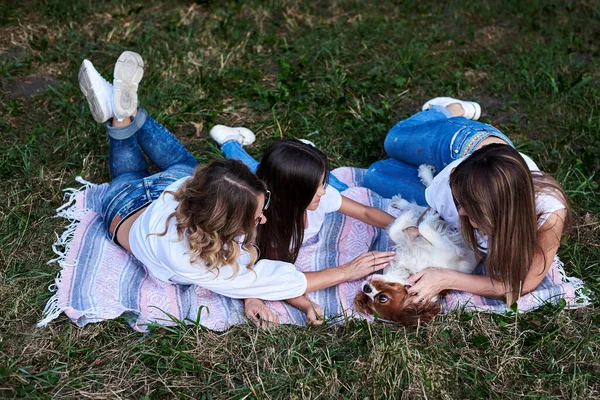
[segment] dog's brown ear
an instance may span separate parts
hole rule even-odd
[[[354,302],[354,306],[356,310],[363,314],[368,315],[372,315],[372,311],[369,305],[370,298],[364,293],[363,292],[359,292],[355,297]]]
[[[440,305],[435,302],[414,303],[411,301],[415,298],[411,296],[412,297],[407,297],[404,307],[396,311],[393,317],[394,321],[401,325],[412,326],[419,324],[419,320],[422,323],[426,323],[432,320],[434,316],[441,311]]]

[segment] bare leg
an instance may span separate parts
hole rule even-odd
[[[136,110],[132,116],[132,117],[127,117],[120,121],[114,116],[113,116],[111,125],[115,127],[123,127],[127,126],[131,124],[132,118],[135,118],[138,112],[137,108]]]
[[[446,108],[455,116],[463,116],[465,113],[465,111],[462,106],[458,103],[453,103],[446,106]]]

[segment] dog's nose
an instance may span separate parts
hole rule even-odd
[[[372,288],[371,288],[370,284],[365,284],[363,287],[363,292],[366,293],[370,293],[372,292]]]

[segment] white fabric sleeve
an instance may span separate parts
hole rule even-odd
[[[259,298],[265,300],[283,300],[297,297],[303,295],[307,287],[307,281],[305,275],[296,269],[294,265],[280,261],[266,260],[260,260],[253,267],[253,271],[247,269],[244,265],[240,265],[240,272],[231,280],[230,268],[221,269],[219,276],[214,279],[204,279],[196,284],[217,293],[229,297],[238,299],[253,298]]]
[[[253,297],[268,300],[282,300],[301,296],[306,291],[307,283],[305,275],[296,269],[293,264],[281,261],[265,260],[258,261],[250,270],[246,266],[250,258],[249,254],[245,251],[238,257],[239,271],[234,277],[234,269],[229,265],[223,265],[217,270],[208,270],[203,262],[190,263],[190,257],[187,253],[182,255],[181,251],[176,251],[164,262],[171,267],[163,268],[161,272],[169,272],[169,277],[164,276],[169,282],[181,284],[195,284],[219,294],[232,298],[241,299]]]
[[[459,226],[459,217],[449,184],[450,173],[459,163],[463,159],[460,159],[450,164],[437,174],[429,186],[425,189],[425,196],[427,204],[434,210],[449,224],[455,228]]]
[[[326,188],[326,193],[321,197],[321,202],[323,206],[324,213],[336,212],[340,209],[342,202],[342,197],[339,191],[329,184]]]

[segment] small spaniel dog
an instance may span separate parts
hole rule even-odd
[[[397,195],[393,200],[392,206],[404,210],[388,229],[389,236],[396,245],[394,249],[396,254],[394,259],[384,271],[383,275],[375,275],[370,283],[366,283],[361,291],[355,296],[354,305],[358,311],[367,315],[377,314],[381,319],[397,322],[403,325],[415,325],[420,322],[429,322],[440,310],[440,306],[435,302],[436,298],[426,301],[414,302],[414,296],[408,294],[405,287],[409,276],[430,267],[447,268],[470,274],[477,263],[474,253],[468,248],[462,237],[460,232],[450,227],[433,211],[409,202]],[[433,168],[423,164],[419,169],[419,176],[427,187],[433,177]]]

